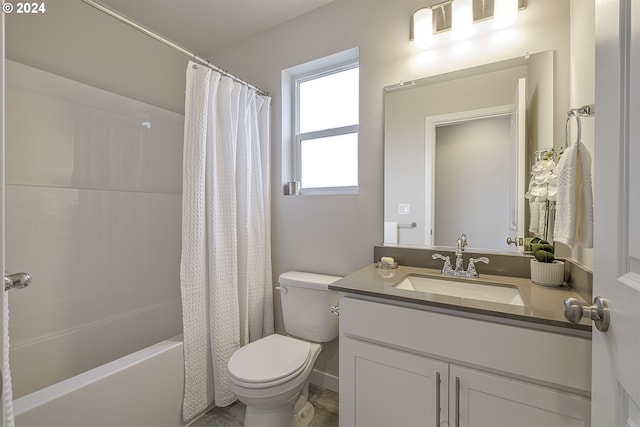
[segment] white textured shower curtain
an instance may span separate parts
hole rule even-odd
[[[211,405],[226,406],[235,400],[227,376],[227,364],[230,357],[241,346],[273,332],[272,278],[270,244],[270,184],[269,143],[270,99],[206,67],[190,62],[187,69],[183,170],[181,289],[183,317],[185,369],[183,418],[188,421]]]

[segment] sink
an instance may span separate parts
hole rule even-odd
[[[471,281],[465,281],[455,278],[445,278],[417,275],[408,275],[404,279],[393,285],[389,286],[392,293],[394,290],[401,294],[409,296],[414,292],[420,293],[433,294],[476,300],[520,306],[525,306],[517,287],[506,285],[482,283]]]

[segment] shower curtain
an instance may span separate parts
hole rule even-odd
[[[227,376],[227,364],[231,355],[241,346],[274,332],[270,234],[270,174],[269,141],[270,99],[206,67],[190,62],[187,71],[183,165],[182,249],[180,273],[183,314],[185,373],[183,417],[187,422],[212,405],[225,406],[235,401]]]

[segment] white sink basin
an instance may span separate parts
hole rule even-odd
[[[435,294],[477,300],[520,306],[525,306],[517,287],[462,281],[453,278],[449,279],[426,276],[409,275],[401,281],[391,286],[391,288],[401,291],[417,292]]]

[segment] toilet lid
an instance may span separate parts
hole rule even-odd
[[[309,357],[310,349],[310,343],[289,337],[275,334],[260,339],[241,348],[233,354],[228,363],[228,371],[231,376],[241,381],[249,383],[269,383],[279,380],[303,370]]]

